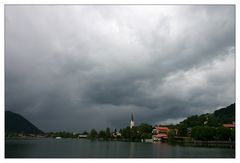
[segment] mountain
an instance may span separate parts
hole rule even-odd
[[[190,128],[196,126],[205,126],[203,125],[218,127],[216,126],[221,126],[226,123],[233,123],[235,120],[235,103],[223,108],[219,109],[215,111],[212,113],[203,114],[199,115],[196,115],[188,117],[177,125],[178,127],[185,128]]]
[[[42,134],[43,132],[35,126],[29,121],[19,114],[11,112],[12,111],[5,111],[5,133],[16,133],[33,134]]]
[[[233,123],[231,122],[235,121],[235,104],[236,103],[232,104],[229,106],[225,108],[220,108],[222,109],[216,110],[213,114],[213,116],[218,122],[223,123]]]

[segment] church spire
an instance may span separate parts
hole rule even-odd
[[[133,113],[131,115],[130,127],[131,129],[135,126],[134,125]]]

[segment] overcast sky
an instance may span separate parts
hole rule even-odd
[[[140,5],[25,5],[5,5],[5,109],[21,114],[32,122],[43,131],[81,131],[93,129],[119,128],[128,126],[133,111],[136,125],[143,122],[153,124],[160,123],[165,124],[176,123],[190,115],[212,112],[218,108],[227,106],[235,102],[235,6],[210,6],[178,5],[174,6],[160,5]]]

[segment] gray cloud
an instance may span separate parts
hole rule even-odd
[[[6,109],[14,111],[23,115],[29,119],[43,130],[48,131],[66,130],[71,131],[81,131],[93,128],[103,128],[108,127],[115,128],[126,127],[130,118],[130,114],[134,111],[136,123],[145,122],[153,124],[162,122],[166,123],[176,122],[190,115],[211,112],[218,108],[235,102],[235,73],[235,6],[219,5],[182,5],[178,6],[144,5],[63,5],[6,5],[5,10],[5,89]]]

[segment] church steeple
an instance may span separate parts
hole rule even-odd
[[[133,113],[131,115],[130,127],[131,129],[135,126],[134,125]]]

